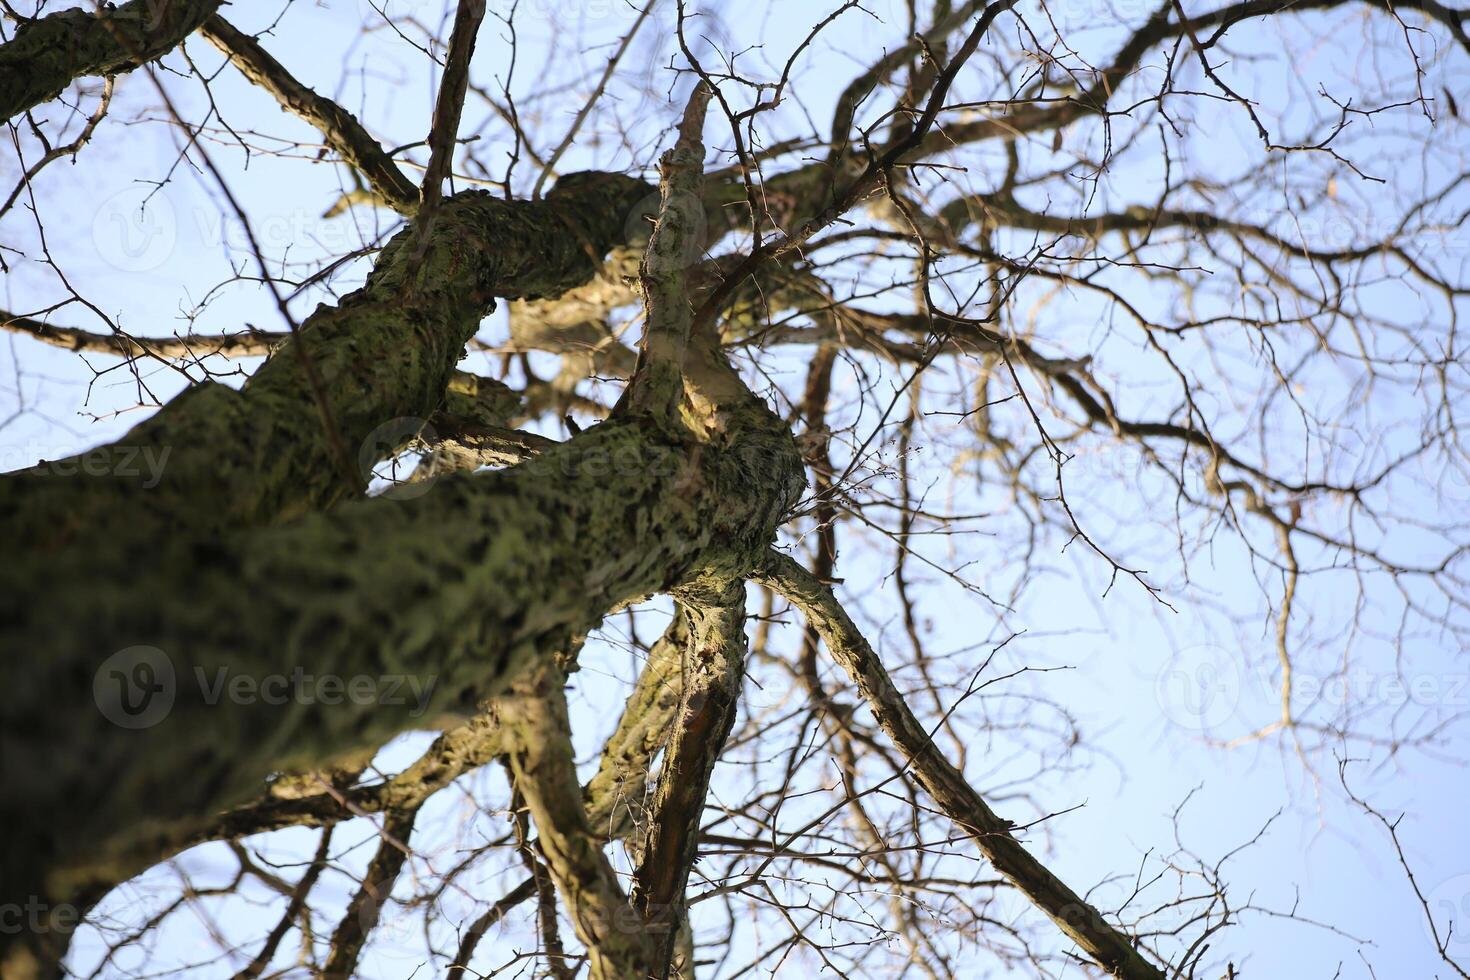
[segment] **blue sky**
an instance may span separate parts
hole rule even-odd
[[[1188,582],[1171,565],[1167,496],[1120,447],[1118,456],[1082,455],[1068,467],[1089,495],[1085,521],[1112,541],[1155,560],[1172,612],[1125,580],[1106,595],[1106,567],[1078,545],[1063,551],[1048,540],[1040,577],[1005,623],[1025,633],[999,655],[993,669],[1068,668],[1018,681],[1017,692],[1039,689],[1075,714],[1089,768],[1048,770],[1037,741],[997,739],[984,745],[972,776],[994,786],[1023,775],[1050,811],[1074,810],[1049,822],[1048,861],[1079,888],[1156,863],[1177,848],[1171,816],[1183,800],[1180,843],[1209,863],[1270,828],[1224,867],[1233,897],[1276,910],[1292,909],[1354,937],[1265,915],[1249,915],[1221,942],[1246,955],[1244,977],[1421,979],[1451,975],[1433,952],[1424,920],[1383,829],[1342,796],[1331,744],[1302,757],[1279,738],[1227,749],[1209,742],[1250,732],[1274,717],[1276,681],[1260,568],[1231,535],[1221,535],[1193,554]],[[248,268],[241,235],[208,177],[183,164],[139,216],[138,206],[177,161],[176,137],[158,122],[121,125],[151,101],[149,82],[139,74],[119,83],[119,107],[73,164],[56,163],[36,183],[49,248],[60,269],[99,308],[136,335],[168,335],[199,310],[196,331],[283,327],[267,292],[248,282],[230,282],[235,267]],[[143,416],[137,402],[172,397],[186,379],[153,363],[126,370],[107,357],[81,358],[6,335],[0,346],[0,465],[9,470],[112,440]],[[1371,632],[1394,627],[1394,600],[1385,581],[1368,585],[1374,604],[1355,621],[1355,586],[1347,573],[1323,576],[1303,603],[1311,658],[1298,682],[1331,693],[1341,677],[1387,725],[1395,711],[1463,714],[1470,700],[1464,651],[1446,636],[1419,629],[1398,649]],[[336,1],[292,6],[267,48],[306,82],[360,113],[389,145],[423,138],[434,92],[421,60],[384,30],[357,37],[369,4]],[[1370,752],[1349,770],[1354,791],[1401,821],[1399,837],[1436,915],[1470,921],[1470,839],[1464,832],[1463,730],[1450,754]],[[247,208],[267,255],[304,263],[355,248],[392,226],[391,216],[364,211],[323,219],[340,186],[341,172],[295,159],[250,156],[205,134],[205,146]],[[520,6],[514,92],[532,92],[539,77],[592,74],[630,17],[625,3],[550,1]],[[903,5],[886,0],[838,22],[803,65],[799,106],[773,122],[771,140],[801,126],[807,108],[819,119],[866,54],[903,37]],[[1350,73],[1393,34],[1377,27],[1305,39],[1330,21],[1311,15],[1282,50],[1307,50],[1292,78],[1277,64],[1245,76],[1261,99]],[[1374,223],[1402,182],[1435,187],[1450,175],[1442,163],[1396,165],[1417,137],[1412,121],[1393,117],[1353,143],[1391,181],[1388,190],[1344,179],[1338,206],[1358,228]],[[843,588],[884,659],[903,677],[907,646],[896,612],[889,551],[853,535]],[[564,165],[628,169],[650,160],[675,110],[628,87],[615,91],[631,152],[609,125],[589,128]],[[827,8],[804,3],[732,9],[716,37],[733,49],[764,39],[741,63],[766,72]],[[1004,638],[993,605],[935,580],[921,608],[932,650],[984,649]],[[1125,341],[1101,340],[1108,314],[1086,297],[1061,298],[1047,314],[1078,325],[1047,340],[1107,344],[1111,368],[1132,378],[1141,408],[1164,381],[1158,363],[1120,353]],[[227,69],[213,85],[233,127],[311,140],[311,132]],[[1247,123],[1215,101],[1194,107],[1222,174],[1259,165]],[[27,313],[64,296],[54,271],[17,261],[0,284],[4,308]],[[1095,207],[1149,199],[1162,176],[1145,146],[1122,157]],[[588,682],[573,697],[578,739],[589,761],[621,688]],[[982,565],[988,582],[1006,580],[1006,552],[981,523],[973,535],[936,545],[934,555]],[[1392,392],[1373,403],[1384,433],[1356,446],[1367,461],[1407,438],[1415,404]],[[487,20],[477,58],[477,81],[498,89],[510,66],[504,26]],[[1117,30],[1093,24],[1112,9],[1073,3],[1052,13],[1075,23],[1086,51],[1106,52]],[[1319,403],[1351,428],[1364,422],[1357,390],[1322,372]],[[672,88],[665,37],[630,59],[629,70],[661,94]],[[412,930],[365,961],[369,975],[403,977],[413,968]],[[583,676],[631,677],[629,658],[610,643],[588,649]],[[1373,313],[1413,319],[1421,310],[1390,285],[1365,291]],[[1437,554],[1435,537],[1399,524],[1384,539],[1412,558]],[[1470,491],[1450,481],[1443,503],[1406,483],[1407,509],[1465,507]],[[504,136],[483,102],[471,103],[461,135]],[[0,224],[0,241],[38,242],[30,216],[15,211]],[[197,86],[173,76],[164,82],[187,112],[201,109]],[[195,939],[179,928],[163,934],[171,955],[188,962]],[[1430,84],[1452,83],[1464,56],[1431,63]],[[549,112],[541,133],[560,133],[579,97]],[[75,303],[52,316],[56,323],[99,326]],[[988,489],[960,486],[958,500],[1005,507]],[[1302,170],[1274,159],[1282,193],[1293,193]],[[235,910],[241,923],[274,921],[262,904]],[[1200,712],[1182,697],[1201,685],[1217,698]],[[329,296],[314,290],[292,302],[298,317]],[[437,22],[439,3],[393,4]],[[839,371],[838,398],[856,397],[857,379]],[[978,183],[995,156],[977,152],[969,162]],[[269,846],[288,855],[303,835],[282,834]],[[263,13],[232,11],[241,27],[259,29]],[[498,774],[478,778],[489,798],[502,798]],[[503,315],[495,314],[481,336],[504,338]],[[1470,927],[1450,951],[1470,962]],[[528,934],[509,929],[496,950],[525,942]],[[212,48],[192,42],[201,64],[218,64]],[[480,157],[499,166],[506,148],[494,145]],[[944,666],[962,682],[974,660]],[[795,351],[779,364],[795,373],[804,355]],[[16,166],[9,155],[0,166],[7,188]],[[490,359],[476,355],[465,366],[489,371]],[[1271,436],[1289,445],[1296,435],[1285,427]],[[212,857],[196,852],[189,860],[207,870]],[[1241,31],[1264,49],[1275,42]]]

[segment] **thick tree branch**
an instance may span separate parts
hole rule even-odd
[[[712,92],[703,82],[695,88],[686,107],[675,146],[663,154],[660,164],[661,205],[640,272],[646,316],[645,328],[637,365],[627,391],[628,408],[637,415],[671,423],[683,391],[683,361],[692,323],[687,279],[689,266],[695,263],[703,246],[704,225],[701,198],[704,148],[702,130]]]
[[[277,778],[259,798],[204,821],[192,821],[159,828],[108,863],[74,869],[78,888],[68,899],[81,907],[89,906],[123,881],[181,851],[211,840],[235,840],[289,827],[329,827],[338,822],[380,813],[415,810],[457,779],[507,754],[512,745],[495,709],[509,694],[491,700],[469,721],[444,731],[413,764],[382,781],[360,786],[345,785],[330,769]],[[645,821],[642,808],[653,758],[663,747],[680,702],[680,669],[689,634],[686,617],[680,611],[652,647],[613,732],[606,744],[596,773],[581,790],[589,827],[603,841],[623,840]],[[478,938],[505,910],[532,896],[518,888],[482,916],[462,939],[462,962],[468,962]]]
[[[5,120],[57,97],[78,77],[126,73],[172,50],[221,6],[221,0],[134,0],[117,7],[105,6],[95,14],[81,8],[63,10],[21,24],[12,40],[0,46],[0,120]]]
[[[668,977],[676,938],[685,921],[685,887],[697,853],[700,824],[712,774],[734,723],[743,680],[747,642],[745,634],[745,595],[743,582],[714,579],[680,591],[689,617],[690,640],[684,653],[679,704],[649,814],[648,828],[634,879],[632,903],[655,939],[654,978]]]
[[[538,830],[538,844],[579,937],[588,952],[592,980],[644,980],[649,974],[653,953],[649,935],[637,925],[627,906],[627,899],[596,835],[589,826],[576,776],[564,692],[565,675],[558,666],[549,663],[512,688],[511,695],[501,700],[495,710],[512,743],[508,758],[515,788],[524,798]]]
[[[677,613],[672,623],[650,649],[648,659],[623,710],[617,728],[606,744],[596,775],[581,789],[588,830],[601,842],[625,839],[642,818],[642,805],[652,761],[665,742],[679,702],[678,677],[689,630],[683,613]],[[535,881],[529,877],[486,910],[466,931],[449,973],[452,977],[466,972],[483,935],[511,909],[535,895]],[[490,726],[503,737],[504,730],[495,715],[486,714]],[[504,751],[511,750],[508,739]]]
[[[7,649],[49,651],[45,658],[6,658],[0,668],[11,693],[1,721],[0,746],[14,765],[3,810],[17,832],[6,837],[4,882],[40,895],[41,867],[99,852],[120,830],[206,811],[237,798],[272,770],[317,766],[340,753],[380,741],[438,711],[470,707],[596,624],[613,606],[673,587],[695,568],[750,566],[801,492],[800,464],[789,436],[768,412],[754,404],[729,406],[723,443],[707,443],[693,457],[632,422],[605,422],[511,470],[441,480],[419,498],[365,500],[282,527],[230,534],[158,536],[149,525],[109,528],[107,549],[74,546],[56,551],[43,563],[11,562],[0,576],[0,631]],[[301,671],[314,677],[389,677],[433,685],[422,703],[270,704],[209,694],[220,671],[259,678]],[[141,732],[118,728],[99,711],[92,680],[112,653],[141,644],[158,649],[178,682],[168,717]],[[189,782],[176,779],[181,765],[194,773]],[[68,745],[60,760],[44,746]]]
[[[411,419],[428,419],[440,403],[465,345],[497,298],[553,295],[589,279],[612,244],[621,240],[628,216],[650,189],[641,181],[609,173],[565,176],[543,202],[502,201],[482,192],[466,192],[444,201],[426,238],[407,228],[387,244],[365,286],[334,307],[320,306],[240,390],[209,382],[188,390],[124,436],[114,448],[135,453],[169,454],[167,465],[152,486],[141,473],[116,472],[108,482],[55,479],[76,459],[7,475],[0,482],[0,520],[23,530],[27,541],[56,544],[123,511],[162,527],[220,527],[276,521],[330,505],[367,485],[366,467],[358,487],[347,486],[332,451],[334,440],[372,456],[374,433]],[[323,430],[312,385],[293,346],[306,346],[339,430],[336,440]]]

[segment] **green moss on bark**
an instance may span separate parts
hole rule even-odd
[[[151,0],[134,0],[99,15],[80,8],[61,11],[22,24],[10,42],[0,46],[0,119],[7,119],[59,96],[70,83],[80,77],[125,73],[171,50],[221,6],[221,0],[176,0],[167,4]]]
[[[105,480],[57,480],[51,467],[8,475],[0,483],[0,521],[18,529],[24,545],[44,547],[66,544],[105,526],[111,514],[128,513],[133,521],[204,529],[279,522],[332,504],[363,489],[368,475],[359,461],[365,442],[378,427],[399,419],[427,419],[440,405],[465,345],[498,298],[527,298],[556,294],[592,278],[606,252],[622,238],[630,211],[648,195],[648,184],[616,173],[567,174],[542,202],[507,201],[476,190],[446,199],[424,232],[408,227],[387,244],[365,286],[334,306],[320,306],[239,391],[211,383],[188,390],[121,439],[119,445],[168,460],[155,486],[143,474],[115,473]],[[332,430],[324,424],[321,402],[328,406]],[[322,388],[315,392],[308,361]]]
[[[448,712],[467,714],[530,664],[547,660],[616,605],[673,588],[699,568],[750,566],[762,553],[803,487],[800,463],[788,434],[763,407],[734,410],[722,439],[692,446],[670,443],[652,425],[630,421],[606,422],[512,470],[441,480],[419,499],[361,501],[281,527],[162,535],[147,525],[115,527],[97,549],[66,548],[39,562],[0,569],[0,646],[29,653],[0,661],[7,699],[0,726],[8,789],[3,802],[5,885],[29,895],[65,890],[64,864],[104,853],[157,822],[218,809],[243,796],[272,771],[317,765]],[[237,701],[229,693],[210,699],[206,680],[287,675],[298,669],[315,677],[396,677],[434,683],[425,715],[414,704]],[[94,701],[94,678],[112,653],[135,644],[156,647],[168,657],[176,686],[172,710],[154,726],[134,732],[113,725]]]

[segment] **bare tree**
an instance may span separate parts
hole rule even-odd
[[[1458,753],[1460,715],[1321,698],[1319,682],[1374,656],[1402,675],[1422,636],[1455,653],[1470,634],[1460,313],[1465,301],[1467,12],[1434,1],[1240,0],[1215,5],[985,2],[777,5],[778,22],[678,0],[619,3],[596,29],[559,6],[535,83],[515,80],[527,12],[516,4],[364,5],[363,37],[433,76],[433,106],[412,132],[377,135],[390,75],[363,72],[359,116],[279,53],[299,13],[172,0],[7,12],[0,75],[8,148],[0,264],[16,278],[0,326],[126,379],[144,418],[114,442],[2,477],[0,906],[30,910],[31,928],[0,932],[3,976],[107,975],[142,950],[141,973],[352,976],[375,941],[423,949],[406,974],[738,978],[795,964],[844,976],[966,976],[975,968],[1152,979],[1243,976],[1232,930],[1247,914],[1298,915],[1232,898],[1224,865],[1177,844],[1159,864],[1100,840],[1115,873],[1103,882],[1066,880],[1048,854],[1051,801],[1032,777],[1087,764],[1081,728],[1039,669],[1007,659],[1018,635],[1047,624],[1035,596],[1060,571],[1108,598],[1162,612],[1214,601],[1192,586],[1200,568],[1225,559],[1254,581],[1256,603],[1220,613],[1270,642],[1224,646],[1230,670],[1265,672],[1278,707],[1222,744],[1280,742],[1315,776],[1325,753]],[[173,330],[128,331],[68,273],[53,208],[77,188],[58,161],[84,159],[113,128],[169,146],[173,165],[136,174],[158,193],[195,173],[241,233],[230,274]],[[311,251],[255,233],[271,202],[237,188],[256,160],[340,178],[323,220],[353,224],[356,242]],[[197,328],[246,287],[266,297],[280,323]],[[168,884],[139,924],[109,924],[105,909],[139,875]],[[167,967],[151,954],[181,927],[205,934],[217,956]],[[226,870],[205,883],[179,855],[202,844]],[[947,650],[932,623],[964,616],[970,645]],[[533,948],[486,941],[513,918],[533,929]],[[404,732],[437,732],[416,758],[389,762]],[[242,903],[274,926],[229,925],[214,911]],[[1464,977],[1443,920],[1432,937],[1444,962]],[[607,724],[574,704],[611,693]]]

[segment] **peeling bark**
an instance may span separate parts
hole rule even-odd
[[[685,888],[697,853],[700,825],[712,773],[734,724],[743,679],[746,650],[744,582],[713,579],[681,591],[690,619],[690,641],[686,646],[681,673],[680,700],[650,812],[649,826],[634,879],[633,903],[656,942],[656,954],[652,962],[653,977],[668,978],[679,932],[686,926]]]

